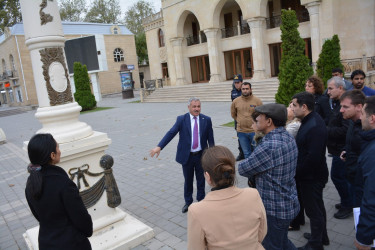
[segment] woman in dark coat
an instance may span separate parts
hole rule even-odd
[[[93,234],[93,226],[91,217],[84,205],[76,186],[69,178],[66,172],[55,164],[59,163],[61,153],[58,145],[51,134],[38,134],[32,137],[28,145],[28,153],[30,161],[28,168],[30,174],[26,184],[25,195],[31,211],[40,224],[38,241],[39,243],[39,249],[92,249],[88,238]]]
[[[325,92],[323,95],[324,89],[324,85],[322,81],[319,77],[315,76],[311,76],[306,82],[305,87],[306,92],[308,92],[314,95],[315,101],[314,111],[316,112],[322,117],[327,125],[332,111],[329,101],[329,97]]]

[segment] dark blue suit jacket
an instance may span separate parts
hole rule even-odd
[[[190,112],[185,114],[177,117],[176,123],[173,126],[166,134],[163,138],[159,143],[158,146],[162,149],[174,138],[177,133],[179,133],[179,140],[177,148],[176,159],[177,162],[183,165],[187,163],[190,155],[192,135],[190,116]],[[209,145],[210,147],[214,146],[214,139],[211,118],[200,113],[199,118],[199,124],[200,142],[202,150],[206,149]]]

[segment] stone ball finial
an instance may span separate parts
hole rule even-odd
[[[102,156],[100,160],[100,166],[105,169],[108,170],[106,169],[111,169],[114,163],[113,157],[107,154],[106,154]]]

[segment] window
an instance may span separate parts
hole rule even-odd
[[[114,28],[113,31],[114,34],[118,34],[118,29],[116,28]]]
[[[14,59],[13,55],[10,55],[9,58],[10,62],[11,70],[15,71],[15,68]]]
[[[159,47],[164,47],[165,45],[164,38],[164,34],[162,30],[163,29],[159,29],[158,35],[159,41]]]
[[[4,74],[6,72],[7,68],[6,69],[6,64],[4,59],[2,59],[2,67]]]
[[[114,60],[115,62],[119,62],[124,61],[124,57],[122,49],[118,48],[116,48],[113,53],[114,55]]]

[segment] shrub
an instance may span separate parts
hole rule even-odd
[[[282,23],[280,27],[281,31],[282,49],[282,53],[278,77],[280,84],[275,97],[277,103],[288,105],[293,95],[300,92],[304,91],[304,86],[307,79],[313,74],[313,70],[309,63],[309,61],[304,52],[305,46],[305,42],[300,36],[298,29],[299,24],[294,10],[282,10],[282,16],[281,14]]]
[[[90,85],[90,81],[86,65],[82,65],[81,63],[77,62],[75,62],[73,67],[74,73],[74,81],[76,89],[76,91],[74,94],[75,99],[78,104],[82,107],[82,111],[93,109],[96,107],[96,101],[94,96],[91,91]]]

